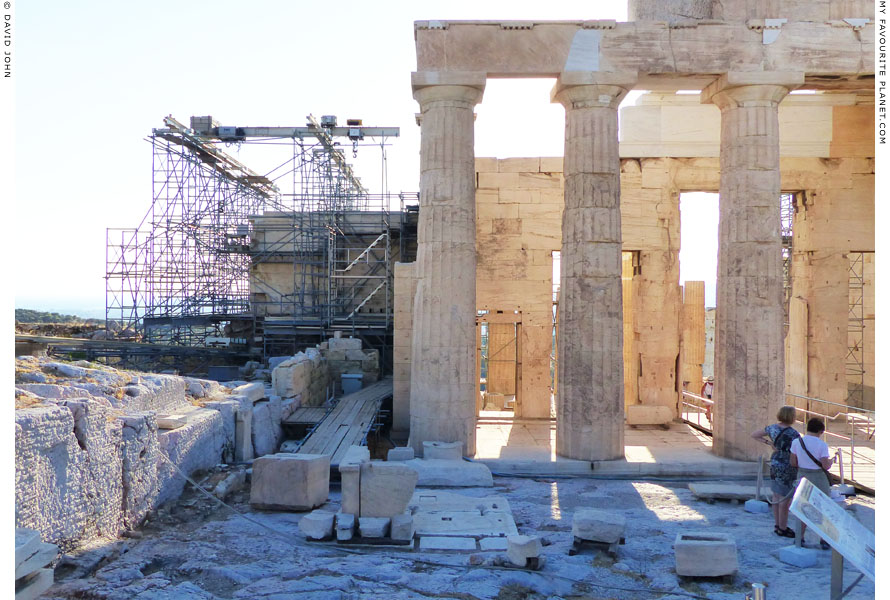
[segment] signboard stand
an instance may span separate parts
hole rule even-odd
[[[830,600],[839,600],[843,595],[843,572],[845,560],[849,562],[874,582],[875,578],[875,534],[867,529],[845,510],[806,479],[802,479],[794,493],[790,510],[801,522],[811,528],[832,547]],[[798,534],[796,544],[802,545],[802,536]]]
[[[832,547],[831,571],[830,594],[830,600],[836,600],[840,598],[843,592],[843,580],[844,556]]]

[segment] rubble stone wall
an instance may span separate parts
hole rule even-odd
[[[16,362],[15,459],[16,526],[39,530],[44,542],[54,543],[67,550],[94,539],[117,536],[124,531],[138,526],[152,510],[180,495],[185,481],[170,462],[187,474],[214,467],[224,459],[224,452],[234,446],[234,411],[216,384],[204,386],[216,396],[220,409],[195,406],[199,402],[186,395],[186,381],[174,376],[136,374],[107,368],[94,368],[27,357]],[[173,430],[158,429],[157,416],[176,413],[186,424]]]

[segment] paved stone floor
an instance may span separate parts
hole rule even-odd
[[[683,474],[682,465],[689,465],[689,473],[705,476],[752,477],[757,471],[753,464],[725,459],[712,454],[712,437],[685,423],[673,422],[667,430],[660,427],[625,427],[625,460],[595,463],[598,471],[617,475],[634,474],[648,475]],[[493,471],[511,472],[570,473],[590,472],[589,463],[556,456],[556,420],[513,419],[511,411],[481,411],[477,426],[477,451],[474,459],[487,463]],[[856,457],[852,473],[856,482],[871,490],[875,489],[875,452],[873,439],[869,441],[857,441],[853,451]],[[850,452],[849,441],[827,438],[831,449],[840,448],[844,463],[844,473],[847,480],[851,479]],[[769,461],[769,449],[764,448],[764,460]],[[838,475],[839,470],[836,464],[831,471]]]
[[[757,465],[721,458],[711,453],[711,437],[686,424],[672,423],[666,428],[655,426],[625,427],[625,461],[603,461],[595,463],[595,470],[615,475],[634,474],[650,475],[669,474],[682,474],[686,465],[690,474],[713,476],[754,476]],[[513,472],[531,471],[542,472],[549,468],[556,472],[590,472],[589,463],[556,456],[556,429],[555,420],[512,419],[510,412],[496,411],[482,411],[477,426],[477,452],[475,458],[486,463],[494,470]]]

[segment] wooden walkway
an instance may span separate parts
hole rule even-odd
[[[328,412],[328,409],[321,407],[301,407],[296,409],[293,413],[284,420],[282,424],[289,425],[314,425],[322,421]]]
[[[393,394],[393,380],[388,378],[370,385],[357,392],[341,397],[336,405],[323,419],[299,449],[297,453],[312,454],[326,454],[331,456],[331,468],[337,468],[341,458],[351,445],[361,445],[372,426],[383,400]]]

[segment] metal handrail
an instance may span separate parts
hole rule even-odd
[[[857,426],[860,430],[864,427],[867,440],[874,440],[876,426],[875,411],[846,406],[835,402],[821,400],[817,398],[787,393],[786,397],[802,399],[808,401],[807,408],[794,406],[802,415],[822,417],[826,422],[825,435],[839,441],[841,445],[849,445],[849,448],[836,447],[836,452],[842,457],[838,464],[841,482],[855,482],[855,464],[857,460],[874,464],[874,461],[857,452],[855,438]],[[706,413],[709,408],[715,405],[717,401],[683,390],[679,402],[682,416],[683,406],[694,409],[697,414],[696,422],[686,418],[685,421],[707,431],[713,429],[709,418],[706,424],[702,423],[702,413]],[[818,402],[847,409],[837,411],[833,416],[825,413],[809,409],[809,402]],[[837,421],[849,426],[849,435],[833,432],[827,429],[828,424]],[[846,476],[842,456],[849,452],[849,476]],[[798,419],[797,422],[805,426],[806,419]],[[862,422],[863,417],[868,420]]]
[[[825,419],[825,436],[841,440],[849,444],[849,449],[836,448],[842,460],[838,461],[841,484],[848,478],[851,483],[855,483],[855,465],[857,457],[855,438],[855,431],[859,420],[863,417],[867,419],[864,425],[865,429],[866,439],[870,441],[874,439],[876,427],[875,411],[868,409],[847,406],[836,402],[790,393],[785,393],[786,398],[804,399],[807,403],[807,408],[795,406],[796,410],[807,415],[817,416]],[[810,402],[817,402],[846,409],[837,411],[833,416],[810,409]],[[829,423],[840,421],[849,426],[849,436],[841,433],[836,433],[828,430]],[[849,454],[849,478],[844,477],[843,460],[843,450],[847,450]],[[800,420],[801,425],[805,422]]]

